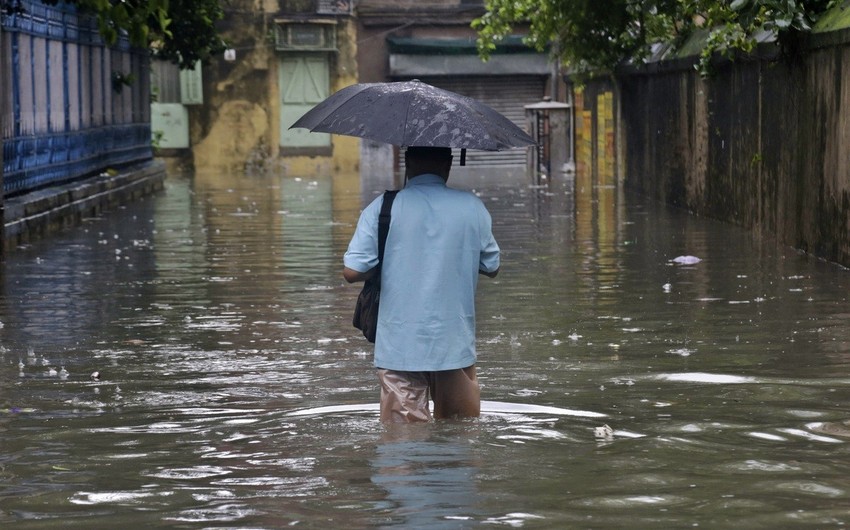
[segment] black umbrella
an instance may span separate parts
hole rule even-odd
[[[364,138],[400,146],[425,146],[496,151],[510,148],[534,145],[535,141],[524,131],[499,112],[474,99],[429,85],[418,80],[402,82],[356,84],[339,90],[298,119],[290,128],[306,128],[313,132],[333,133]]]

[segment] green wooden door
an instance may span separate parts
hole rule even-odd
[[[323,133],[312,133],[305,129],[288,129],[292,124],[306,112],[329,96],[329,61],[327,55],[315,55],[289,56],[281,58],[279,83],[281,96],[281,129],[280,134],[282,147],[326,147],[331,145],[330,135]]]

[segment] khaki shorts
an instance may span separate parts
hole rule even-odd
[[[478,417],[480,413],[480,389],[477,379],[475,365],[466,368],[442,371],[422,372],[398,371],[378,369],[377,373],[381,386],[381,397],[380,416],[382,422],[395,423],[428,422],[432,417],[429,407],[429,394],[434,403],[434,418],[439,419],[455,417]]]

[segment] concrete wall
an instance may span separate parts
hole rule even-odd
[[[483,5],[459,0],[435,0],[427,2],[412,0],[360,0],[357,4],[358,39],[361,44],[357,53],[357,60],[361,82],[381,82],[390,81],[388,37],[427,38],[476,38],[476,33],[470,26],[472,20],[484,13]]]
[[[618,74],[615,88],[620,161],[626,186],[702,215],[742,225],[823,258],[850,266],[850,30],[813,35],[804,54],[790,61],[776,57],[744,60],[718,65],[717,75],[707,80],[699,77],[690,60],[671,61]],[[597,91],[609,81],[601,80],[588,84],[588,91]]]
[[[85,179],[33,191],[6,199],[4,205],[2,249],[4,253],[14,250],[17,246],[37,240],[78,224],[84,219],[98,216],[102,213],[160,191],[164,188],[165,166],[161,161],[150,161],[115,170]]]
[[[574,118],[575,134],[576,172],[596,185],[609,186],[618,182],[617,176],[623,173],[620,168],[623,158],[618,152],[618,134],[622,128],[616,126],[619,117],[617,104],[620,98],[615,97],[617,86],[613,78],[600,78],[574,92],[575,109]]]

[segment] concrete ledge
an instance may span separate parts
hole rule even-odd
[[[40,190],[6,199],[4,205],[4,233],[3,250],[9,251],[24,243],[47,236],[60,230],[79,224],[83,218],[97,216],[103,211],[132,201],[163,189],[166,172],[164,162],[156,160],[123,168],[116,174],[95,176],[90,178]]]

